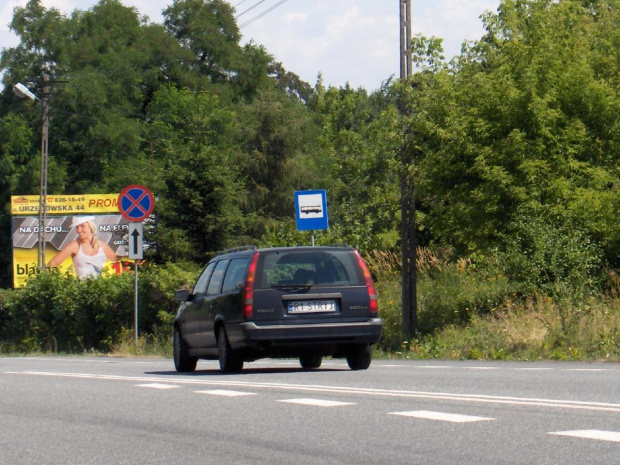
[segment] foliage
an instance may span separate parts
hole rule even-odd
[[[619,172],[617,159],[618,131],[618,48],[610,45],[618,41],[618,30],[612,26],[618,19],[620,3],[611,0],[595,2],[536,0],[507,0],[502,2],[497,14],[488,13],[484,19],[487,34],[477,43],[466,46],[463,54],[451,67],[422,72],[413,77],[407,89],[407,103],[413,110],[408,120],[411,148],[416,151],[417,196],[424,228],[428,230],[433,243],[453,246],[459,254],[506,252],[505,258],[516,279],[525,279],[529,291],[541,286],[546,290],[558,280],[570,280],[573,287],[591,287],[597,282],[589,276],[598,267],[617,263],[618,220],[616,215],[610,215],[618,201]],[[569,250],[557,249],[573,243]],[[523,262],[533,257],[528,268]]]
[[[157,197],[156,209],[147,229],[151,270],[145,270],[141,290],[146,296],[144,324],[157,341],[167,330],[174,305],[169,294],[184,272],[164,272],[172,261],[192,270],[221,248],[242,244],[289,245],[310,243],[309,233],[295,230],[293,194],[296,189],[327,189],[330,229],[316,232],[316,244],[350,244],[362,250],[369,259],[385,309],[386,329],[382,343],[384,349],[463,357],[503,357],[523,346],[493,332],[492,325],[515,321],[539,335],[535,321],[547,321],[539,353],[559,358],[597,353],[596,336],[606,348],[616,341],[616,297],[606,295],[614,269],[620,266],[620,170],[618,160],[620,141],[620,0],[502,0],[498,11],[482,16],[486,33],[480,41],[463,44],[461,56],[446,64],[439,38],[414,37],[411,52],[418,71],[402,82],[388,81],[372,94],[363,89],[324,87],[320,79],[314,89],[280,64],[259,43],[242,45],[232,6],[223,0],[174,0],[164,12],[164,25],[154,24],[117,0],[102,0],[87,11],[76,10],[68,17],[33,0],[15,10],[10,27],[21,40],[17,46],[1,50],[0,67],[5,85],[0,100],[0,246],[10,251],[9,197],[39,192],[40,107],[13,96],[12,85],[26,81],[39,96],[44,73],[52,82],[49,177],[50,194],[117,192],[133,182],[148,185]],[[29,350],[72,350],[107,349],[126,340],[131,289],[128,276],[81,282],[45,272],[24,289],[0,292],[0,332],[6,344]],[[402,346],[398,257],[401,233],[400,196],[415,197],[418,250],[419,339]],[[11,284],[10,253],[0,257],[0,287]],[[581,325],[600,317],[610,327],[588,335]],[[532,312],[541,316],[531,321],[525,314]],[[591,305],[597,295],[604,307]]]
[[[56,270],[35,275],[24,288],[13,290],[3,290],[0,294],[0,352],[16,351],[29,352],[71,352],[108,351],[123,338],[128,328],[133,328],[134,314],[134,279],[132,274],[106,276],[96,279],[79,280],[70,275],[63,276]],[[141,269],[139,276],[139,324],[142,331],[152,335],[170,329],[170,315],[174,315],[177,307],[174,301],[173,290],[192,284],[199,271],[194,266],[190,272],[182,270],[176,265]]]
[[[469,261],[451,262],[448,258],[422,249],[418,255],[423,257],[419,266],[422,276],[418,286],[418,319],[420,323],[415,340],[404,340],[401,330],[400,285],[398,273],[393,272],[398,265],[398,257],[369,257],[369,264],[380,277],[377,283],[380,313],[385,322],[379,349],[393,357],[422,358],[539,360],[543,359],[566,360],[620,360],[620,280],[615,273],[610,273],[606,282],[609,291],[595,295],[575,294],[573,289],[558,286],[552,295],[537,294],[525,298],[514,292],[513,284],[504,277],[494,274],[494,264],[475,264]]]
[[[388,92],[379,92],[370,99],[364,89],[354,90],[348,87],[339,89],[333,88],[325,89],[319,86],[313,105],[320,116],[321,128],[320,143],[327,156],[320,160],[319,172],[329,174],[323,181],[328,188],[330,223],[330,235],[335,238],[334,243],[346,243],[365,250],[394,248],[398,243],[400,179],[396,155],[399,151],[401,138],[399,120],[393,98]]]
[[[150,124],[148,129],[154,155],[166,161],[165,168],[160,174],[160,191],[162,195],[157,205],[157,231],[154,236],[160,260],[181,259],[206,262],[210,254],[225,247],[242,231],[243,221],[239,205],[244,196],[244,189],[240,179],[239,159],[235,144],[239,137],[234,113],[220,106],[217,96],[206,93],[195,93],[168,87],[157,93],[148,109]],[[170,234],[184,239],[189,246],[169,239]]]

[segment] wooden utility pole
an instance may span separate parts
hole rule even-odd
[[[417,328],[416,258],[416,250],[417,244],[415,214],[415,189],[412,171],[414,161],[411,151],[407,151],[407,131],[405,118],[408,113],[405,100],[406,91],[402,87],[399,104],[402,123],[401,165],[401,254],[402,268],[401,272],[402,286],[402,324],[404,336],[411,342]],[[400,6],[400,75],[401,83],[405,85],[407,79],[412,73],[411,35],[411,0],[399,0]]]
[[[44,73],[43,78],[42,113],[42,127],[41,150],[41,163],[39,201],[39,221],[38,244],[38,268],[41,272],[46,269],[46,243],[45,234],[47,214],[48,158],[49,119],[49,106],[50,98],[49,75]]]
[[[400,77],[402,81],[412,74],[411,34],[411,0],[399,0],[400,4]]]

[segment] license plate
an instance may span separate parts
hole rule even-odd
[[[288,312],[293,314],[306,313],[322,313],[337,312],[337,300],[305,300],[303,301],[288,301]]]

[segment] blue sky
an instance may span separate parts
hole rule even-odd
[[[392,75],[399,76],[399,0],[284,0],[265,0],[253,9],[262,0],[230,0],[231,5],[236,7],[238,24],[249,23],[241,28],[244,43],[251,40],[263,46],[288,70],[297,74],[313,86],[321,72],[324,85],[362,87],[372,92]],[[478,40],[484,33],[480,16],[486,11],[496,11],[501,0],[412,0],[412,33],[443,38],[445,53],[447,59],[459,54],[463,40]],[[27,0],[0,0],[0,48],[15,46],[19,41],[8,29],[14,7],[26,5]],[[155,22],[162,22],[161,12],[174,0],[121,0],[125,5],[132,6]],[[95,4],[97,0],[42,0],[47,8],[56,8],[68,16],[74,9],[87,10]],[[261,17],[257,17],[280,3],[281,4]]]

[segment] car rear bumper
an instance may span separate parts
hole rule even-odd
[[[266,344],[276,346],[310,345],[343,344],[359,344],[364,343],[373,344],[379,341],[384,321],[380,318],[374,318],[364,322],[312,324],[288,325],[257,325],[253,322],[244,322],[235,327],[227,328],[228,336],[232,349],[260,348]]]

